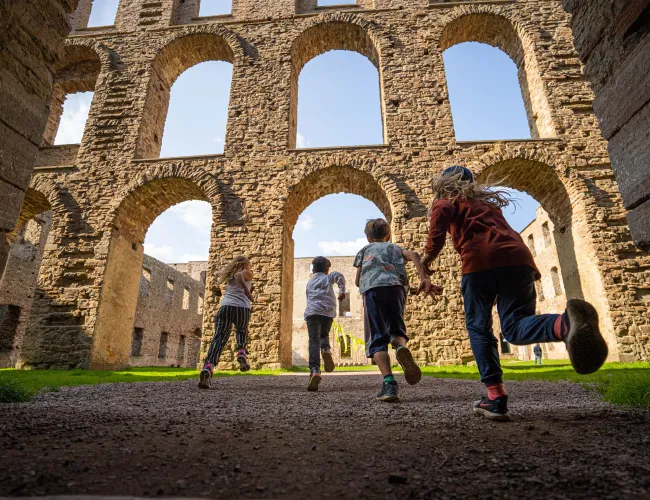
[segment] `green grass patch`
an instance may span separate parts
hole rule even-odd
[[[42,391],[56,391],[60,388],[66,386],[94,385],[109,383],[160,382],[181,381],[198,378],[199,370],[184,368],[158,367],[135,367],[119,371],[61,370],[26,370],[0,369],[0,387],[6,384],[13,387],[20,387],[30,395]],[[224,370],[214,372],[214,377],[244,376],[277,375],[280,370],[254,370],[244,373],[238,371]]]
[[[21,384],[10,378],[0,378],[0,403],[15,403],[24,402],[30,400],[33,393],[28,390]]]
[[[650,408],[650,363],[606,363],[598,372],[588,375],[580,375],[575,372],[568,360],[546,360],[543,365],[534,365],[534,362],[507,361],[501,362],[504,373],[504,381],[542,380],[555,382],[568,381],[582,384],[587,387],[596,389],[602,396],[604,400],[610,403],[631,408]],[[423,375],[431,377],[480,380],[476,366],[454,365],[437,367],[422,367]]]

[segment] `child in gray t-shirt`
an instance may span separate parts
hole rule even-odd
[[[368,220],[365,231],[369,243],[357,254],[354,264],[357,269],[356,284],[363,295],[364,309],[364,326],[367,357],[372,358],[379,368],[384,378],[383,385],[376,398],[383,401],[399,401],[399,396],[397,383],[392,373],[388,351],[389,343],[396,349],[396,357],[403,369],[406,381],[412,385],[418,383],[421,378],[421,372],[406,344],[408,340],[404,318],[408,280],[405,264],[409,260],[415,264],[421,281],[417,293],[424,291],[427,295],[439,294],[441,290],[431,283],[421,264],[421,257],[415,252],[406,250],[389,241],[391,233],[389,224],[383,219]]]
[[[306,306],[304,317],[307,324],[309,339],[309,356],[310,378],[308,386],[308,391],[317,391],[321,380],[320,365],[320,359],[322,354],[326,373],[335,370],[329,340],[329,333],[334,319],[337,315],[337,297],[333,288],[334,284],[338,284],[338,300],[345,298],[346,284],[344,276],[337,272],[330,272],[331,263],[326,257],[315,257],[312,262],[312,276],[306,285]]]

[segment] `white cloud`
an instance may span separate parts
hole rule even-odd
[[[66,144],[77,144],[81,142],[85,126],[87,121],[93,94],[92,92],[86,92],[69,95],[65,101],[59,127],[54,142],[55,145]]]
[[[306,140],[304,136],[299,132],[297,134],[296,147],[300,149],[302,148],[306,148],[310,146],[310,141]]]
[[[367,239],[365,238],[357,238],[356,240],[346,241],[343,242],[339,241],[322,241],[318,242],[318,247],[323,251],[324,255],[334,255],[347,256],[356,255],[361,248],[368,244]]]
[[[299,218],[297,222],[297,227],[301,230],[305,232],[306,232],[310,231],[313,227],[314,226],[313,221],[313,217],[307,214],[303,213]]]
[[[216,143],[220,145],[223,145],[225,141],[223,137],[217,136],[214,138],[213,138],[212,142]]]
[[[167,245],[159,245],[151,243],[144,243],[144,253],[150,256],[167,263],[171,262],[171,259],[173,255],[173,248]]]
[[[191,201],[182,203],[171,208],[171,211],[183,222],[203,232],[209,233],[212,222],[212,211],[209,203],[201,201]]]

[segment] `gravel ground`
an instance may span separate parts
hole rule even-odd
[[[266,377],[237,377],[216,379],[211,391],[198,391],[196,382],[119,384],[68,388],[38,397],[33,403],[0,406],[0,496],[77,494],[233,498],[524,498],[650,498],[650,413],[625,412],[602,405],[595,394],[571,383],[527,382],[508,384],[513,422],[499,425],[471,415],[469,406],[483,390],[478,382],[427,378],[412,388],[399,379],[403,400],[400,404],[381,403],[372,399],[380,381],[378,374],[342,374],[325,376],[319,393],[307,393],[305,375]]]

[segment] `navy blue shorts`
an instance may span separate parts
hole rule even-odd
[[[408,341],[404,319],[404,313],[406,301],[406,291],[403,285],[380,287],[369,289],[363,294],[364,308],[364,327],[367,358],[372,358],[376,352],[387,351],[391,339],[395,337],[402,337]]]

